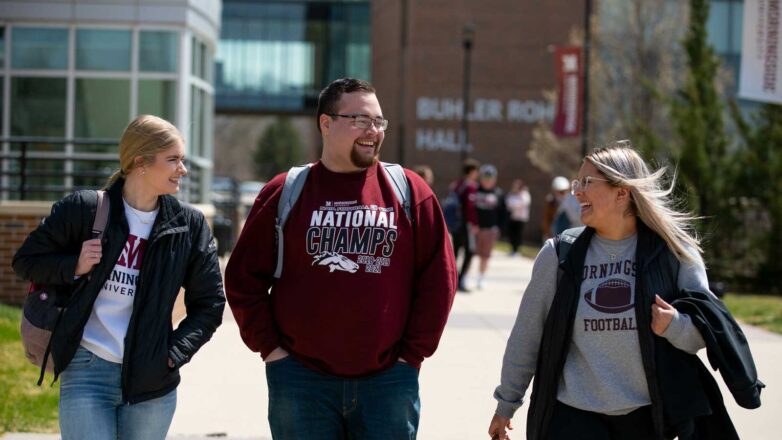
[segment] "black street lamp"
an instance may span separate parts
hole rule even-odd
[[[462,40],[464,51],[463,84],[463,107],[461,125],[461,149],[460,154],[461,162],[460,167],[467,158],[469,144],[468,125],[469,99],[470,70],[471,66],[471,52],[473,44],[475,29],[474,23],[468,23],[464,25],[462,32]]]

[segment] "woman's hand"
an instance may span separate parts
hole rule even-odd
[[[655,304],[652,304],[652,311],[651,326],[654,333],[659,336],[662,336],[672,321],[676,314],[676,309],[665,301],[658,295],[655,296]]]
[[[511,420],[502,416],[495,414],[492,419],[490,423],[489,431],[488,432],[492,440],[509,440],[510,438],[507,433],[506,428],[508,430],[512,430]]]
[[[101,240],[96,238],[90,240],[84,241],[81,250],[75,272],[76,277],[89,273],[94,266],[99,263],[102,257],[102,249]]]

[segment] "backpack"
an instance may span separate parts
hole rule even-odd
[[[558,262],[561,264],[568,255],[575,240],[582,234],[585,229],[585,226],[567,229],[554,237],[554,244],[556,253],[558,257]],[[564,274],[564,272],[561,267],[558,267],[557,285]]]
[[[283,229],[292,209],[300,196],[310,170],[314,164],[295,166],[290,169],[286,177],[278,206],[278,211],[275,224],[277,248],[277,260],[274,278],[280,279],[282,273],[283,263],[284,238]],[[407,216],[412,221],[410,202],[411,197],[409,183],[402,167],[397,164],[380,162],[381,168],[386,176],[392,184],[396,196]]]
[[[463,225],[463,218],[461,198],[463,187],[459,187],[455,187],[449,191],[442,204],[443,215],[448,231],[452,234],[457,234]]]
[[[20,331],[26,356],[31,363],[41,368],[40,376],[37,385],[41,385],[45,371],[54,372],[54,363],[50,353],[51,349],[51,336],[56,329],[66,308],[66,302],[71,292],[70,286],[54,285],[47,285],[31,282],[23,307]],[[105,195],[105,191],[97,191],[97,208],[92,230],[92,238],[102,238],[108,217],[109,209],[109,199]],[[88,280],[91,274],[86,274]]]

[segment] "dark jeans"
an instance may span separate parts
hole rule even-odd
[[[420,412],[418,373],[416,368],[400,362],[388,370],[373,376],[356,379],[344,379],[314,371],[289,356],[266,365],[266,374],[269,391],[269,411],[268,416],[274,440],[381,440],[416,439]]]
[[[469,271],[470,265],[475,249],[474,238],[471,238],[466,226],[464,226],[457,231],[456,233],[452,234],[452,239],[455,258],[458,260],[460,249],[464,249],[464,257],[462,263],[461,268],[458,272],[458,278],[459,288],[463,287],[463,276]]]
[[[645,406],[625,415],[617,416],[609,416],[574,408],[557,401],[546,435],[546,440],[655,440],[651,411],[651,406]]]
[[[515,254],[518,250],[518,249],[522,242],[523,233],[525,222],[521,221],[514,220],[510,220],[508,224],[508,228],[509,238],[511,246],[511,251]]]

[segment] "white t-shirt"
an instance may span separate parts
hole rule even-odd
[[[132,312],[137,280],[147,244],[158,210],[147,212],[136,210],[123,200],[125,214],[129,227],[128,239],[119,258],[97,297],[85,328],[81,345],[103,359],[111,362],[122,363],[124,351],[124,341]]]

